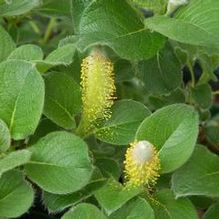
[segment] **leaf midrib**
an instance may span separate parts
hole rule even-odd
[[[56,105],[63,110],[69,119],[74,123],[74,116],[72,115],[71,114],[61,103],[52,97],[50,96],[47,97]]]
[[[23,182],[22,181],[18,183],[4,196],[4,197],[0,199],[0,204],[1,202],[2,201],[15,192],[17,188],[20,188],[18,187],[22,186]]]
[[[29,165],[28,164],[43,165],[47,166],[51,166],[59,168],[73,168],[71,167],[79,169],[85,169],[86,167],[90,167],[88,166],[79,166],[75,165],[77,166],[67,165],[69,166],[58,165],[53,163],[49,163],[38,161],[29,161],[25,164]]]
[[[14,108],[11,115],[10,123],[9,128],[9,129],[11,133],[14,123],[17,109],[17,105],[22,91],[25,86],[27,78],[32,71],[34,70],[34,66],[32,66],[27,73],[24,80],[22,85],[17,96],[14,104]]]

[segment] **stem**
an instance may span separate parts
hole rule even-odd
[[[187,62],[187,65],[189,69],[191,76],[191,83],[192,87],[195,87],[195,75],[192,64],[189,62]]]
[[[84,120],[84,116],[82,116],[81,120],[78,127],[77,128],[75,133],[79,136],[83,138],[85,138],[89,136],[93,133],[92,125],[85,119]]]
[[[51,35],[53,29],[56,25],[56,20],[53,16],[53,18],[51,18],[48,24],[45,34],[43,39],[43,43],[46,44],[48,42],[49,38]]]
[[[29,21],[29,23],[35,33],[40,34],[40,30],[36,23],[32,21]]]

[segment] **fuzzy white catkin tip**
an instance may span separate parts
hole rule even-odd
[[[188,3],[188,0],[169,0],[169,4],[173,4],[178,6],[183,5]]]
[[[146,162],[151,160],[153,156],[153,146],[150,142],[143,140],[145,141],[139,141],[135,146],[133,150],[133,160],[140,165],[145,163]]]
[[[169,0],[167,8],[167,13],[165,14],[169,14],[168,15],[172,13],[178,8],[183,5],[184,5],[188,3],[188,0]]]

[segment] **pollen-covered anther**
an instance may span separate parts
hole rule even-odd
[[[137,142],[131,143],[129,148],[127,149],[125,157],[126,158],[124,162],[125,168],[125,176],[126,184],[129,185],[134,186],[138,186],[145,185],[149,187],[154,185],[156,182],[159,176],[160,164],[160,160],[156,149],[150,142],[146,141],[139,141]]]
[[[108,119],[110,116],[110,110],[109,110],[113,103],[115,90],[114,79],[113,66],[110,60],[108,59],[100,52],[95,51],[89,56],[84,59],[81,66],[81,79],[82,79],[81,83],[82,91],[83,113],[84,118],[86,121],[91,123],[98,119]]]

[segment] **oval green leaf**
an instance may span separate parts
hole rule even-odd
[[[17,48],[9,55],[8,59],[14,59],[30,61],[38,60],[42,60],[43,58],[43,53],[42,49],[38,46],[30,44],[25,44],[27,45],[23,45]]]
[[[161,172],[164,173],[170,172],[178,168],[182,165],[188,160],[192,153],[194,149],[196,142],[198,134],[198,124],[199,124],[197,112],[191,107],[187,105],[183,104],[175,104],[160,109],[144,120],[137,131],[136,136],[136,140],[146,140],[150,142],[158,149],[161,162]]]
[[[98,169],[95,169],[93,173],[92,178],[88,185],[85,186],[85,187],[78,191],[70,194],[62,195],[54,194],[46,192],[44,192],[43,197],[43,202],[49,211],[50,212],[58,212],[62,211],[68,207],[73,206],[90,197],[91,196],[100,188],[106,183],[106,179],[102,176]]]
[[[69,76],[67,74],[57,73],[56,72],[46,75],[45,80],[45,86],[46,90],[44,110],[44,115],[61,127],[67,129],[71,129],[76,126],[74,117],[80,111],[81,107],[81,97],[80,86]]]
[[[160,218],[165,219],[197,219],[199,218],[196,210],[192,203],[189,199],[185,198],[175,199],[175,198],[171,190],[167,189],[162,189],[164,190],[161,190],[156,194],[155,199],[157,201],[151,203],[154,210],[155,216],[155,218],[160,219]]]
[[[219,179],[219,159],[217,155],[212,153],[206,148],[203,146],[197,146],[191,158],[188,162],[173,174],[172,179],[172,189],[177,197],[197,195],[202,196],[219,197],[219,189],[218,185]]]
[[[129,189],[125,187],[124,187],[118,182],[113,180],[109,180],[107,184],[105,185],[100,189],[96,192],[95,196],[101,207],[105,210],[107,215],[109,215],[111,214],[120,208],[127,202],[131,199],[139,194],[142,190],[141,188],[135,188]]]
[[[135,60],[141,60],[149,58],[154,56],[157,52],[164,44],[165,38],[155,32],[153,33],[146,29],[142,21],[142,17],[136,11],[127,1],[121,0],[106,0],[101,0],[97,1],[92,1],[85,9],[81,15],[79,26],[79,40],[78,47],[83,50],[92,45],[97,44],[103,44],[107,45],[116,51],[117,54],[122,58],[134,61]],[[76,10],[76,15],[79,14]]]
[[[143,219],[147,218],[148,219],[154,219],[154,214],[153,210],[146,200],[142,198],[134,198],[128,202],[121,208],[114,213],[108,218],[113,219],[131,219],[129,218]]]
[[[28,211],[32,204],[34,199],[34,193],[32,188],[29,183],[25,181],[23,176],[22,173],[14,170],[13,170],[3,174],[3,175],[0,179],[0,217],[15,218],[16,218]]]
[[[5,121],[9,128],[11,135],[13,139],[18,140],[23,139],[30,135],[34,133],[40,119],[43,108],[44,100],[44,83],[42,78],[38,71],[36,70],[35,66],[25,61],[17,60],[8,60],[0,64],[0,117]]]
[[[24,14],[28,12],[34,8],[40,5],[41,1],[39,0],[30,0],[32,1],[26,0],[14,0],[10,1],[1,1],[0,6],[0,16],[14,16]]]
[[[107,217],[95,206],[91,204],[83,203],[81,204],[80,204],[75,207],[74,207],[69,211],[62,216],[61,219],[83,219],[87,218],[100,219],[107,219]]]
[[[0,46],[0,62],[7,58],[11,52],[15,49],[16,46],[11,37],[0,24],[0,37],[1,41]],[[1,15],[1,11],[0,13]]]
[[[101,128],[97,129],[96,134],[95,132],[96,137],[102,141],[112,144],[119,145],[124,145],[128,144],[134,140],[135,134],[139,125],[145,118],[151,114],[151,113],[142,103],[131,100],[121,100],[121,101],[114,102],[116,103],[112,106],[112,114],[109,120],[106,121],[106,122]]]
[[[48,192],[58,194],[65,194],[74,192],[78,190],[87,185],[91,177],[93,171],[93,167],[88,152],[88,148],[86,144],[83,140],[76,136],[67,132],[61,131],[59,132],[54,132],[49,134],[37,142],[31,149],[32,153],[32,157],[30,162],[25,165],[25,169],[29,178],[34,182],[39,185],[42,189]]]
[[[174,18],[172,18],[165,16],[156,16],[145,20],[145,25],[152,30],[160,33],[172,39],[183,43],[195,45],[211,47],[215,47],[219,48],[219,40],[218,42],[219,28],[218,24],[219,22],[219,1],[213,0],[205,0],[207,1],[199,0],[190,0],[188,5],[180,9]]]
[[[26,163],[30,160],[31,154],[31,152],[27,150],[23,149],[25,150],[19,150],[12,152],[6,156],[4,158],[0,159],[0,178],[3,173],[13,169]]]

